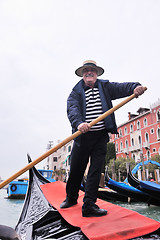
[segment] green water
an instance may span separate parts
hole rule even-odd
[[[11,227],[14,228],[17,222],[22,209],[24,200],[15,200],[7,199],[7,190],[5,189],[1,189],[0,192],[0,224],[2,225],[6,225]]]
[[[6,198],[7,196],[7,192],[5,189],[1,189],[0,192],[0,224],[9,226],[14,228],[17,223],[19,217],[23,206],[24,200],[11,200]],[[160,222],[160,207],[154,206],[148,206],[147,204],[139,202],[140,203],[131,203],[131,204],[119,202],[111,202],[113,203],[129,209],[137,212],[143,215],[153,219]]]
[[[116,204],[129,209],[137,212],[145,216],[160,222],[160,207],[156,206],[153,205],[149,206],[145,203],[140,202],[136,203],[130,203],[132,204],[125,203],[115,202],[115,204]]]

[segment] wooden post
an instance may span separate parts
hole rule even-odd
[[[144,160],[143,153],[141,153],[140,156],[142,163],[142,180],[146,180],[145,173],[145,169]]]

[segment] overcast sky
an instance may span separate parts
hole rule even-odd
[[[55,146],[58,139],[62,140],[71,135],[71,128],[66,115],[66,100],[72,88],[80,79],[74,72],[85,60],[90,59],[95,60],[99,66],[103,67],[105,71],[101,78],[115,82],[134,81],[138,81],[148,89],[143,96],[133,100],[116,112],[117,125],[127,121],[128,117],[128,112],[136,113],[139,107],[148,107],[157,101],[160,95],[160,0],[78,0],[0,0],[0,7],[0,110],[1,114],[0,123],[0,175],[4,180],[28,164],[26,154],[29,153],[33,161],[46,151],[48,141],[53,141]],[[113,101],[114,106],[123,100]],[[42,166],[45,164],[45,160],[39,165]]]

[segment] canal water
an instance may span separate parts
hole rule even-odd
[[[5,189],[1,189],[0,192],[0,223],[1,225],[5,225],[9,226],[13,228],[15,228],[15,226],[17,222],[22,209],[24,200],[15,200],[7,199],[7,190]]]
[[[23,206],[24,200],[15,200],[7,199],[7,190],[5,189],[1,189],[0,192],[0,224],[9,226],[13,228],[14,228],[17,223],[18,220]],[[147,204],[143,203],[140,202],[136,203],[135,202],[130,204],[129,203],[115,202],[111,202],[113,203],[129,209],[137,212],[143,215],[153,219],[160,222],[160,207],[154,206],[153,205],[149,206]]]

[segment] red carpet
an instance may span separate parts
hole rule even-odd
[[[65,187],[65,183],[61,182],[52,183],[41,185],[41,188],[46,198],[50,203],[50,204],[56,208],[67,222],[74,226],[80,227],[82,231],[89,239],[100,240],[108,239],[113,240],[118,240],[129,239],[147,234],[152,232],[160,228],[160,223],[156,221],[141,215],[136,212],[121,207],[99,199],[96,204],[101,208],[105,209],[109,212],[106,216],[100,217],[90,217],[88,218],[82,217],[82,209],[84,192],[80,191],[78,202],[78,204],[70,208],[66,209],[60,209],[60,205],[66,197]]]

